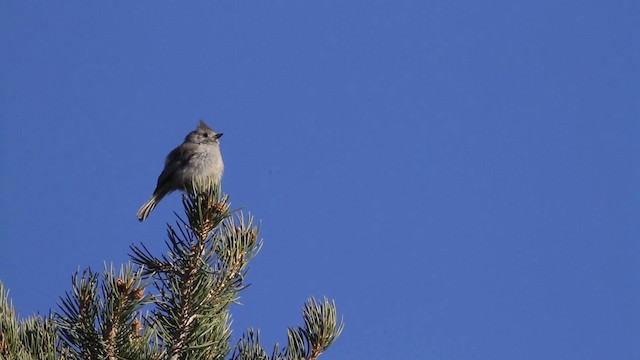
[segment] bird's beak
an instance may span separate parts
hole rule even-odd
[[[223,136],[223,133],[219,133],[215,135],[216,140],[217,139]]]

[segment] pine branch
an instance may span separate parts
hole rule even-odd
[[[63,314],[58,314],[57,322],[63,340],[68,347],[72,358],[103,358],[106,354],[99,332],[94,327],[98,319],[98,309],[99,303],[97,297],[97,286],[98,276],[89,270],[85,270],[79,278],[77,271],[72,280],[72,293],[67,292],[65,298],[62,297],[60,307]]]
[[[38,315],[32,316],[24,320],[20,321],[11,302],[9,301],[8,292],[0,281],[0,359],[23,360],[30,360],[35,359],[50,360],[59,359],[56,347],[58,340],[55,325],[50,317],[44,318]]]
[[[265,350],[260,344],[259,332],[250,329],[239,341],[232,357],[235,360],[260,360],[264,359],[275,360],[315,360],[341,335],[344,325],[342,320],[338,321],[335,303],[325,298],[320,304],[313,298],[309,298],[303,309],[303,318],[305,325],[296,329],[289,328],[287,332],[288,341],[287,347],[281,352],[277,343],[271,356],[267,356]]]
[[[344,325],[342,319],[338,322],[336,306],[334,302],[330,302],[325,296],[322,303],[318,303],[314,298],[309,298],[303,309],[303,313],[304,327],[300,327],[288,330],[288,345],[285,353],[288,359],[302,359],[315,360],[339,337],[343,329]]]
[[[335,302],[331,302],[325,297],[322,303],[318,303],[314,298],[309,298],[303,310],[303,316],[305,325],[303,329],[298,330],[303,334],[308,346],[309,354],[309,359],[313,360],[320,356],[340,335],[344,327],[343,319],[338,324],[337,312]]]
[[[271,359],[265,350],[260,344],[260,338],[259,331],[254,331],[253,329],[249,329],[245,335],[240,339],[232,357],[232,359],[239,360],[267,360]]]
[[[134,272],[130,265],[121,268],[118,275],[114,268],[106,268],[101,278],[90,270],[85,270],[80,276],[77,272],[73,278],[72,292],[68,292],[65,297],[61,299],[60,312],[56,314],[56,323],[60,330],[63,345],[71,359],[119,359],[123,358],[140,359],[149,359],[155,357],[156,350],[153,346],[153,330],[142,325],[140,309],[154,301],[152,297],[144,294],[145,285],[141,280],[141,270]]]
[[[257,241],[257,228],[253,226],[252,218],[245,220],[242,214],[232,216],[229,211],[228,197],[221,195],[219,186],[213,186],[201,192],[195,190],[182,196],[186,220],[181,219],[173,226],[168,226],[168,253],[159,257],[152,255],[146,247],[132,246],[132,261],[147,270],[143,274],[152,279],[158,294],[156,308],[153,313],[154,324],[164,348],[163,356],[168,359],[223,359],[229,351],[230,319],[228,308],[237,298],[237,293],[243,289],[247,263],[258,251],[261,243]]]
[[[251,215],[245,217],[241,211],[229,212],[228,196],[222,196],[219,186],[215,184],[199,192],[195,189],[182,197],[186,219],[179,218],[176,224],[167,228],[167,253],[155,257],[144,244],[132,245],[131,263],[116,271],[112,266],[106,267],[101,277],[89,269],[73,274],[72,289],[61,298],[58,312],[47,319],[37,315],[20,322],[0,282],[0,360],[124,359],[157,360],[224,359],[230,353],[231,318],[228,308],[239,300],[239,292],[248,286],[245,282],[249,263],[263,246]],[[338,321],[335,304],[325,299],[321,303],[310,297],[303,309],[304,326],[287,329],[287,348],[282,349],[276,344],[270,357],[260,343],[259,331],[250,330],[239,341],[230,358],[235,359],[283,360],[288,359],[316,360],[339,336],[343,328],[343,321]]]

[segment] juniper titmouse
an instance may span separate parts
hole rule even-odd
[[[151,198],[138,210],[137,215],[139,221],[144,221],[163,197],[175,190],[182,190],[186,191],[205,188],[211,184],[220,182],[224,167],[219,146],[219,139],[223,134],[216,133],[201,120],[198,128],[188,134],[182,144],[169,153],[166,159],[164,169],[158,179],[156,188]]]

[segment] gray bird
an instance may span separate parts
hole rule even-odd
[[[220,183],[224,166],[219,146],[219,138],[224,134],[215,132],[201,120],[196,130],[189,133],[182,144],[169,153],[166,159],[164,169],[158,179],[157,185],[151,198],[141,206],[137,213],[138,220],[143,222],[164,196],[176,190],[191,191],[195,189],[203,190],[207,188],[213,183]]]

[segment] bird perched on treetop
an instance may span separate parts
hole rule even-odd
[[[210,128],[201,120],[197,129],[189,133],[182,144],[170,152],[166,159],[164,168],[158,179],[157,185],[152,196],[137,212],[138,221],[144,221],[164,196],[176,190],[190,191],[195,190],[203,190],[216,183],[220,183],[224,167],[219,145],[219,139],[223,134],[217,133]]]

